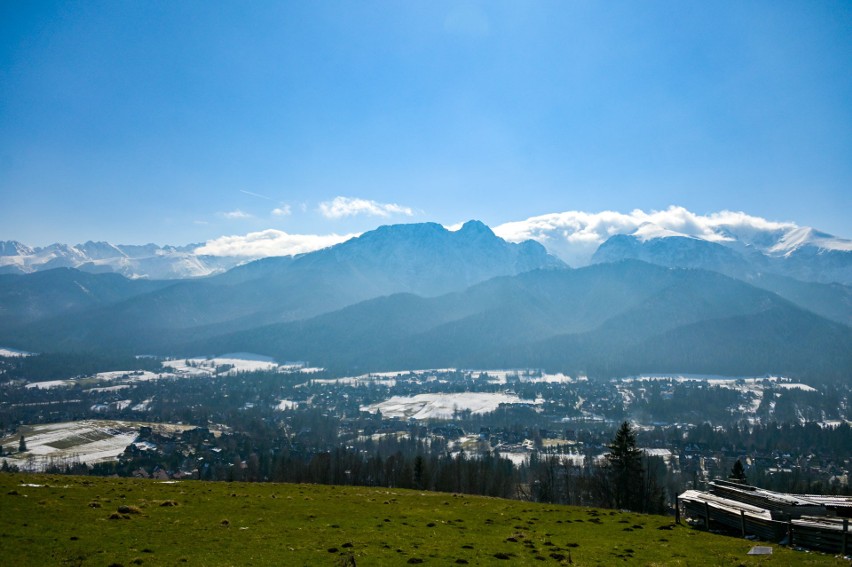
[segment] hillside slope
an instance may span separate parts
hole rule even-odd
[[[769,292],[710,271],[666,269],[638,261],[597,265],[577,270],[538,271],[490,280],[461,292],[434,298],[402,295],[380,298],[304,321],[265,326],[179,347],[175,354],[222,352],[227,348],[258,352],[286,360],[303,360],[339,371],[368,371],[439,367],[529,367],[606,376],[670,369],[681,372],[740,374],[776,372],[812,379],[843,378],[852,368],[852,329],[804,310]]]
[[[160,284],[149,293],[91,302],[88,310],[75,310],[72,314],[53,309],[58,314],[0,327],[0,341],[15,347],[40,351],[108,348],[125,352],[156,352],[192,337],[207,337],[275,322],[305,319],[375,297],[402,292],[431,296],[459,290],[496,276],[511,275],[542,267],[565,267],[536,242],[510,244],[495,236],[484,224],[471,220],[455,233],[433,223],[386,226],[335,246],[295,258],[270,258],[243,266],[217,277]],[[21,288],[52,272],[14,277]]]
[[[23,567],[49,564],[138,565],[362,565],[391,566],[420,563],[427,565],[471,564],[560,565],[607,565],[618,563],[649,565],[847,565],[842,559],[816,553],[797,552],[775,544],[772,556],[747,556],[755,542],[672,525],[672,518],[462,495],[379,488],[259,483],[254,484],[190,481],[168,484],[147,480],[0,474],[0,531],[11,545],[4,546],[4,562]]]

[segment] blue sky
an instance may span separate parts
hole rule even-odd
[[[64,2],[0,3],[0,240],[13,239],[33,245],[94,240],[128,243],[182,244],[272,228],[296,234],[349,234],[392,222],[433,221],[450,224],[475,217],[493,225],[558,211],[661,210],[676,204],[701,215],[726,209],[819,228],[849,239],[852,228],[852,3],[843,2]]]

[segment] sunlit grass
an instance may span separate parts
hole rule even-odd
[[[351,556],[358,565],[449,564],[700,565],[848,565],[829,555],[791,551],[774,544],[772,557],[755,557],[746,555],[755,542],[706,533],[683,526],[673,526],[672,518],[449,494],[375,488],[302,485],[195,482],[165,483],[149,480],[0,474],[0,538],[4,565],[342,565]]]

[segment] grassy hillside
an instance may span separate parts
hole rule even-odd
[[[452,564],[695,565],[847,565],[840,559],[816,553],[794,552],[773,544],[774,555],[754,558],[746,555],[755,542],[710,534],[682,526],[673,527],[670,518],[437,493],[355,487],[300,485],[180,482],[11,474],[0,474],[0,538],[4,565],[204,565],[448,565]]]

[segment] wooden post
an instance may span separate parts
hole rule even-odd
[[[743,510],[740,510],[740,517],[741,533],[742,537],[746,537],[746,529],[745,514]]]
[[[710,511],[709,504],[706,500],[704,503],[705,507],[705,526],[708,531],[709,531],[710,527]]]
[[[787,534],[788,536],[788,545],[789,547],[793,547],[794,543],[793,542],[793,526],[791,517],[788,516],[787,528],[788,532]]]
[[[841,551],[842,555],[846,555],[848,551],[848,532],[849,522],[848,518],[843,518],[843,531],[841,547]]]
[[[676,524],[680,524],[680,513],[679,496],[676,496],[675,506],[675,510]]]

